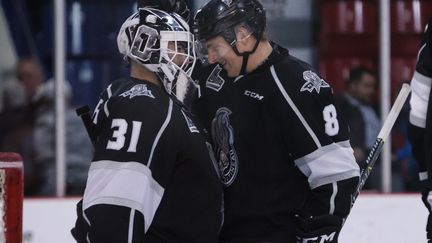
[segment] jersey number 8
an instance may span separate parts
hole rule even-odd
[[[338,134],[339,130],[339,124],[337,118],[337,114],[335,106],[332,104],[331,104],[323,108],[323,118],[325,122],[325,132],[330,136],[334,136]]]

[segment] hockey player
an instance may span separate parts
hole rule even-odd
[[[266,20],[265,11],[258,0],[211,0],[199,10],[194,18],[193,30],[196,38],[200,42],[210,67],[196,67],[194,73],[201,86],[201,95],[194,107],[197,114],[203,120],[204,126],[211,134],[222,180],[225,186],[225,217],[219,242],[322,242],[336,242],[344,220],[350,212],[351,198],[359,181],[359,168],[355,160],[349,139],[349,129],[334,104],[331,86],[310,66],[290,55],[286,49],[269,41],[265,33]]]
[[[418,56],[418,60],[416,65],[416,69],[411,82],[412,92],[410,102],[411,108],[410,113],[409,138],[412,145],[412,152],[415,159],[419,162],[420,170],[419,179],[422,181],[426,181],[426,186],[423,191],[422,196],[423,201],[429,211],[429,215],[426,229],[428,242],[432,242],[432,217],[431,213],[432,197],[432,154],[431,150],[432,146],[432,93],[431,89],[432,77],[432,32],[431,28],[432,24],[432,16],[429,20],[427,28],[423,38],[421,47]]]
[[[78,217],[72,233],[78,242],[106,243],[177,242],[216,242],[222,221],[222,187],[215,164],[211,158],[211,145],[205,141],[203,134],[194,119],[183,106],[188,93],[195,85],[189,77],[195,62],[195,54],[193,48],[193,37],[186,22],[177,15],[150,8],[144,8],[124,21],[117,38],[118,50],[130,64],[130,77],[118,80],[109,85],[103,93],[93,115],[93,121],[97,137],[94,157],[90,167],[85,193],[77,208]]]

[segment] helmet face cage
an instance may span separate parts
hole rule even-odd
[[[125,61],[129,58],[157,74],[161,80],[167,92],[175,97],[182,102],[191,88],[196,89],[197,84],[191,79],[192,72],[196,59],[193,34],[189,32],[189,27],[185,21],[178,15],[174,13],[167,13],[160,10],[148,8],[141,8],[138,13],[134,14],[127,19],[123,25],[117,38],[118,46],[120,53],[124,55]]]
[[[160,31],[160,70],[165,74],[161,78],[167,92],[175,97],[184,104],[189,105],[185,103],[189,95],[194,95],[198,86],[196,81],[192,80],[191,76],[195,65],[196,59],[194,43],[194,37],[192,33],[185,31],[182,32],[178,31]]]

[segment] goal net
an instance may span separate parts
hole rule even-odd
[[[0,242],[9,243],[22,242],[22,225],[23,203],[23,162],[21,156],[15,153],[6,153],[0,152],[0,230]]]

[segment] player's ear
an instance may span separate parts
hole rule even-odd
[[[244,42],[248,41],[249,37],[253,36],[252,35],[252,34],[245,26],[241,25],[235,27],[236,38],[237,42]]]
[[[248,50],[250,49],[249,46],[254,44],[256,42],[252,41],[252,34],[249,30],[249,29],[242,25],[238,25],[240,26],[235,27],[236,40],[237,44],[237,48],[242,52],[242,50]]]

